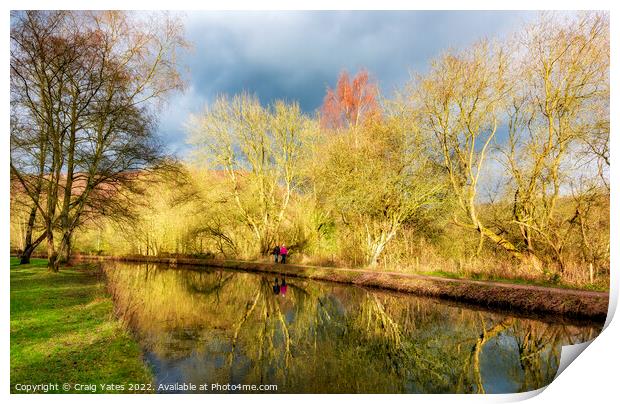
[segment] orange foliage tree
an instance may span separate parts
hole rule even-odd
[[[379,115],[379,106],[377,101],[378,95],[378,88],[376,82],[371,79],[367,70],[362,69],[351,80],[347,72],[343,71],[340,75],[335,89],[328,88],[323,104],[320,111],[320,119],[321,127],[327,129],[339,129],[354,128],[370,121]]]

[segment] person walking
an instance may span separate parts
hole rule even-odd
[[[278,263],[278,259],[280,254],[280,248],[277,244],[272,251],[273,256],[274,254],[274,259],[276,264]]]
[[[284,264],[286,263],[286,258],[288,254],[288,251],[284,243],[282,245],[279,250],[279,253],[281,257],[281,263]]]

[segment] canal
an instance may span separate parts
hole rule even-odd
[[[549,384],[557,373],[562,345],[581,343],[596,337],[603,325],[550,317],[540,318],[522,316],[517,313],[496,312],[412,295],[283,276],[216,269],[107,261],[102,263],[118,316],[127,324],[142,347],[145,357],[155,376],[155,386],[163,386],[162,392],[184,392],[183,384],[208,385],[206,392],[259,392],[263,389],[283,393],[507,393],[534,390]],[[218,385],[226,390],[212,391]]]

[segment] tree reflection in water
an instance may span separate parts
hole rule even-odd
[[[162,267],[151,264],[109,263],[104,264],[117,314],[135,333],[155,371],[157,382],[277,384],[279,392],[457,392],[486,393],[527,391],[539,388],[551,382],[559,364],[561,346],[593,339],[600,331],[601,325],[577,325],[520,318],[451,305],[436,300],[301,279],[288,279],[284,293],[280,285],[276,294],[274,277],[247,273]]]

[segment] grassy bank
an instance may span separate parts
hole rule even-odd
[[[143,361],[140,348],[130,335],[114,317],[112,301],[105,289],[103,281],[90,265],[86,264],[61,269],[60,273],[49,273],[46,269],[47,260],[33,259],[31,265],[18,265],[18,260],[11,257],[10,268],[10,371],[11,392],[17,393],[16,384],[32,385],[58,383],[61,393],[63,383],[89,385],[96,384],[97,393],[108,392],[102,390],[100,384],[122,384],[128,393],[129,383],[151,383],[152,375]],[[77,392],[73,386],[69,392]]]

